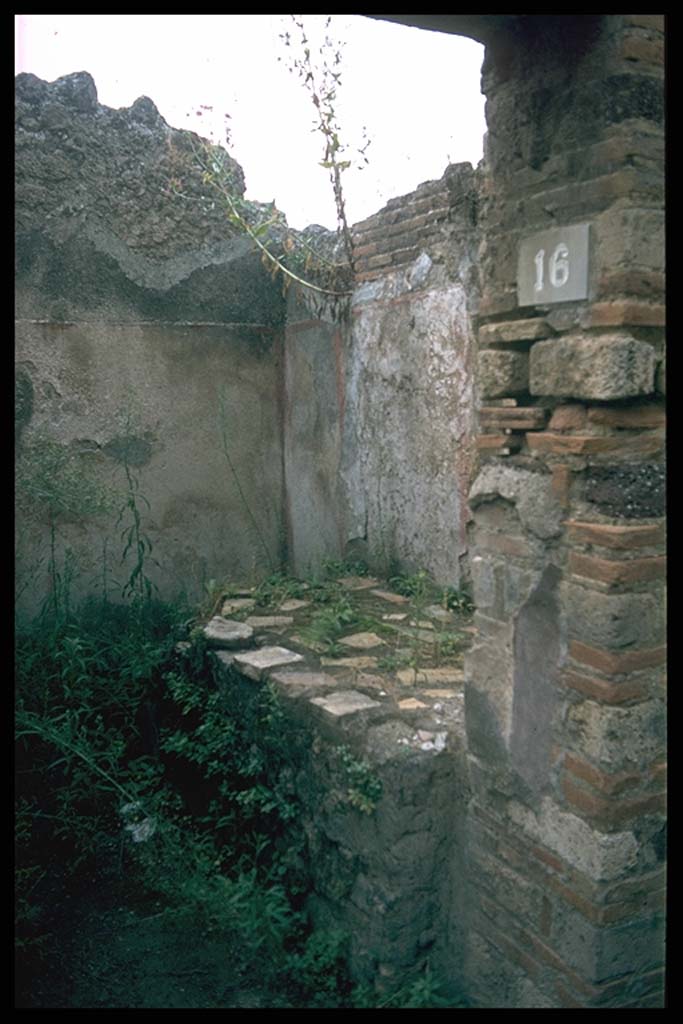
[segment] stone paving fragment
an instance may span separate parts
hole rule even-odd
[[[426,689],[421,691],[421,695],[424,696],[436,699],[450,699],[454,698],[458,695],[455,690],[447,689]]]
[[[373,589],[370,591],[372,595],[391,603],[396,604],[405,604],[409,603],[409,598],[403,595],[380,589]]]
[[[235,663],[243,674],[256,681],[260,680],[265,672],[273,668],[277,668],[285,665],[303,661],[303,656],[285,648],[276,646],[268,646],[256,651],[242,652],[235,655]]]
[[[336,718],[381,706],[380,702],[374,700],[355,690],[338,691],[327,696],[322,696],[311,699],[310,703],[319,707],[328,714]]]
[[[414,698],[406,698],[398,702],[398,707],[405,710],[420,709],[425,709],[428,705]]]
[[[464,684],[464,670],[453,667],[440,667],[438,668],[426,668],[417,670],[413,668],[403,669],[396,672],[397,679],[404,685],[449,683],[454,684]]]
[[[232,598],[225,601],[222,607],[221,614],[224,618],[239,611],[248,610],[254,607],[256,603],[254,598]]]
[[[219,615],[210,620],[204,629],[204,633],[208,641],[212,646],[226,648],[235,648],[240,647],[252,640],[254,631],[249,625],[233,620],[225,619]]]
[[[388,614],[382,614],[382,621],[395,622],[402,622],[408,617],[408,613],[392,613]]]
[[[246,619],[246,624],[256,629],[260,628],[279,627],[285,627],[293,624],[294,619],[290,616],[282,616],[275,615],[271,616],[251,616]]]
[[[372,656],[356,656],[358,657],[336,658],[330,658],[322,657],[320,660],[322,665],[326,667],[339,667],[357,669],[374,668],[377,664],[377,658]]]
[[[270,679],[286,697],[295,698],[306,696],[310,696],[322,690],[327,690],[339,686],[339,680],[323,672],[305,671],[293,671],[271,672]]]
[[[350,590],[357,590],[368,589],[372,587],[376,587],[379,581],[376,579],[367,577],[351,576],[338,578],[337,582],[345,589]]]
[[[443,622],[454,622],[454,617],[453,613],[438,605],[432,605],[425,608],[425,613],[431,617]]]
[[[370,649],[382,645],[386,642],[375,633],[369,632],[361,632],[350,636],[341,638],[338,643],[357,649]]]
[[[288,613],[310,606],[310,602],[298,599],[289,599],[280,605],[280,611]]]

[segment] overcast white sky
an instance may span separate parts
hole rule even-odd
[[[286,54],[278,36],[291,25],[288,15],[21,15],[16,17],[16,72],[29,71],[48,81],[76,71],[89,71],[95,81],[100,102],[111,107],[129,106],[142,94],[151,98],[169,124],[192,129],[221,142],[225,113],[229,113],[232,136],[230,152],[244,168],[248,197],[269,203],[273,199],[295,229],[313,222],[335,227],[334,204],[327,174],[318,164],[322,157],[321,137],[311,129],[315,109],[299,82],[277,58]],[[484,47],[469,39],[405,27],[358,16],[333,15],[332,33],[346,42],[338,108],[344,142],[360,144],[364,125],[372,141],[368,154],[370,164],[362,171],[347,171],[344,181],[348,217],[352,224],[377,211],[389,198],[411,191],[422,181],[440,177],[448,162],[468,161],[476,165],[481,158],[484,130],[484,103],[479,84]],[[325,16],[304,16],[312,35],[319,31]]]

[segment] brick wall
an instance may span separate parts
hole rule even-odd
[[[479,320],[479,474],[472,490],[472,546],[478,637],[468,662],[466,704],[470,765],[475,792],[469,837],[470,878],[476,883],[469,968],[474,990],[491,1006],[662,1006],[665,772],[664,729],[664,509],[663,18],[655,14],[534,18],[489,45],[483,73],[489,131],[482,197],[482,297]],[[585,300],[520,307],[517,294],[517,256],[521,240],[551,227],[590,224],[588,296]]]

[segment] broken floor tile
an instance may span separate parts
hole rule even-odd
[[[337,582],[345,589],[350,590],[357,590],[368,589],[377,586],[379,581],[374,578],[355,576],[340,577]]]
[[[388,614],[382,614],[382,621],[397,622],[402,622],[408,617],[408,613],[392,613]]]
[[[407,698],[398,702],[398,707],[405,710],[418,709],[427,707],[426,704],[414,698]]]
[[[377,707],[381,707],[380,703],[355,690],[333,692],[327,696],[312,698],[310,703],[319,707],[328,714],[336,718]]]
[[[425,608],[425,613],[431,617],[443,622],[454,622],[454,617],[453,613],[438,605],[432,605]]]
[[[372,656],[356,656],[358,657],[334,658],[328,658],[324,657],[320,659],[322,665],[326,667],[340,667],[354,669],[374,668],[377,664],[377,658]]]
[[[403,595],[380,589],[372,589],[371,594],[381,599],[394,604],[405,604],[409,603],[409,598]]]
[[[430,668],[417,669],[412,668],[396,671],[396,678],[404,685],[448,683],[462,685],[464,681],[464,670],[453,667]]]
[[[280,667],[285,665],[303,661],[303,656],[284,648],[275,646],[268,646],[256,651],[235,654],[235,664],[243,674],[252,679],[259,681],[268,669]]]
[[[204,627],[204,633],[209,643],[213,646],[227,648],[235,648],[250,642],[253,638],[253,629],[247,624],[216,616]]]
[[[247,618],[246,623],[256,629],[260,628],[277,627],[283,627],[292,625],[294,620],[291,616],[281,616],[276,615],[272,616],[251,616]]]
[[[289,599],[280,605],[280,611],[288,613],[310,606],[310,602],[298,599]]]
[[[301,671],[284,671],[271,673],[270,678],[284,694],[294,698],[304,696],[309,696],[321,690],[328,690],[339,685],[339,680],[323,672]]]
[[[224,618],[236,612],[248,610],[254,607],[256,603],[253,598],[232,598],[225,601],[222,607],[221,614]]]
[[[339,643],[356,649],[368,649],[383,645],[384,641],[377,634],[369,632],[362,632],[345,637],[339,639]]]

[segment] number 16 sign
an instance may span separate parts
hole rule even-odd
[[[537,305],[585,299],[588,293],[589,224],[585,223],[561,228],[554,228],[536,234],[522,241],[520,245],[518,267],[518,302],[520,306]]]

